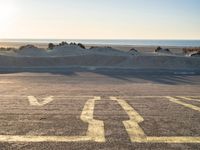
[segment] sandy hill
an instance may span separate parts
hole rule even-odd
[[[155,55],[149,54],[145,54],[135,51],[129,52],[125,52],[115,49],[108,47],[94,47],[90,49],[85,49],[80,47],[76,45],[63,45],[61,46],[57,46],[50,50],[39,49],[39,48],[32,46],[26,46],[14,53],[6,54],[4,53],[0,54],[0,67],[46,67],[44,66],[52,67],[56,67],[79,66],[87,66],[110,67],[121,67],[143,69],[147,68],[162,69],[199,69],[200,63],[200,57],[191,57],[171,55],[165,55],[153,54]]]
[[[92,47],[94,48],[90,48],[89,51],[90,53],[95,54],[105,55],[114,56],[126,56],[130,55],[126,52],[121,51],[110,47]]]
[[[79,56],[83,55],[87,55],[89,51],[87,49],[83,49],[76,45],[65,45],[63,46],[57,46],[52,49],[53,50],[48,50],[48,56],[60,57],[67,56],[75,56],[79,55]]]
[[[19,56],[30,57],[37,57],[46,56],[46,50],[38,48],[32,45],[27,45],[20,48],[20,49],[16,51],[15,56]]]

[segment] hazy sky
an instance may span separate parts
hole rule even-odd
[[[200,0],[0,0],[0,38],[43,38],[76,39],[155,39],[200,39]]]

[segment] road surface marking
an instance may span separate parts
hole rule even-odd
[[[102,99],[99,97],[95,97],[90,99],[86,102],[86,103],[83,109],[82,113],[80,117],[81,120],[89,124],[87,132],[85,136],[40,136],[16,135],[0,135],[0,142],[84,142],[88,141],[101,142],[105,142],[105,138],[104,125],[103,121],[97,120],[95,120],[93,116],[95,104],[95,101]]]
[[[200,107],[198,107],[194,105],[183,102],[173,97],[171,97],[167,96],[166,98],[170,101],[175,103],[178,104],[182,105],[186,107],[200,112]]]
[[[111,100],[117,101],[126,112],[128,115],[130,119],[131,120],[125,121],[123,121],[123,123],[129,135],[130,136],[135,139],[138,137],[144,137],[146,136],[144,132],[139,125],[139,123],[144,121],[143,117],[138,114],[137,111],[135,111],[133,107],[132,107],[127,103],[123,100],[119,99],[118,99],[115,97],[110,97]]]
[[[177,97],[185,100],[194,101],[200,102],[200,100],[198,99],[199,100],[191,98],[182,96],[179,96]]]
[[[200,143],[200,137],[192,137],[188,136],[176,137],[178,136],[170,137],[161,137],[147,136],[142,129],[139,124],[140,123],[144,121],[143,117],[131,106],[124,100],[123,99],[119,99],[115,97],[110,97],[110,99],[118,102],[128,115],[130,119],[131,120],[125,121],[123,121],[123,123],[128,134],[132,142],[141,143]]]
[[[0,142],[75,142],[90,141],[91,139],[90,137],[86,136],[70,136],[72,137],[68,136],[29,136],[25,135],[19,136],[12,135],[14,136],[10,135],[0,135]]]
[[[38,99],[36,97],[32,96],[28,96],[28,99],[31,106],[43,106],[53,101],[53,99],[54,101],[53,96],[48,96],[50,97],[42,98],[45,100],[41,102],[38,102]]]
[[[166,96],[116,96],[119,98],[124,98],[128,99],[137,98],[161,98],[172,97],[172,96],[168,95],[164,95]],[[198,96],[184,96],[176,95],[174,96],[173,97],[192,97],[196,99],[197,98],[199,98],[200,100],[200,97]],[[152,100],[154,99],[150,99]]]
[[[54,95],[54,98],[92,98],[96,96],[94,95],[80,95],[68,96],[60,94],[61,95]],[[130,98],[132,99],[133,97],[136,98],[164,98],[168,96],[171,96],[169,95],[165,96],[167,95],[163,96],[121,96],[122,97],[118,96],[119,98],[123,98],[130,99]],[[0,94],[0,97],[9,97],[14,98],[12,97],[23,98],[27,98],[27,95],[23,94],[19,95],[21,94],[16,95],[18,94],[8,94],[10,95],[6,94]],[[194,97],[195,99],[198,98],[200,99],[200,97],[198,96],[186,96],[189,97]],[[175,95],[177,96],[172,96],[175,97],[183,97],[179,95]],[[154,99],[150,99],[152,100]]]
[[[94,141],[99,142],[105,142],[104,128],[104,124],[103,121],[97,120],[95,120],[93,116],[94,112],[95,101],[102,99],[99,97],[94,97],[94,99],[89,99],[86,103],[82,112],[81,116],[81,120],[89,124],[88,128],[87,135],[88,136]]]
[[[62,95],[64,96],[60,95],[52,96],[55,98],[92,98],[96,96],[94,96],[80,95],[81,96],[73,95],[75,96],[70,96]],[[19,95],[15,95],[9,94],[11,95],[4,95],[6,94],[2,95],[0,93],[0,97],[6,97],[10,98],[11,96],[11,98],[15,97],[20,98],[27,98],[27,95],[21,94],[23,95],[17,94]]]

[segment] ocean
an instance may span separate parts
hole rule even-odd
[[[171,46],[190,47],[200,47],[200,40],[123,40],[125,39],[118,40],[102,39],[104,40],[94,39],[0,39],[1,44],[2,43],[9,42],[14,43],[12,42],[24,43],[28,43],[32,44],[33,43],[39,43],[37,44],[44,43],[54,43],[56,44],[63,41],[69,42],[74,42],[78,43],[96,45],[118,45],[143,46]]]

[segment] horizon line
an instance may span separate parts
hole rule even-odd
[[[0,38],[0,40],[200,40],[200,38],[198,39],[180,39],[176,38],[168,39],[170,38],[162,39],[158,39],[154,38],[156,39],[152,38],[152,39],[148,38],[144,39],[146,38],[142,39],[144,38],[137,38],[139,39],[135,38],[121,38],[123,39],[117,38],[104,38],[106,39],[102,38],[70,38],[72,39],[68,38]]]

